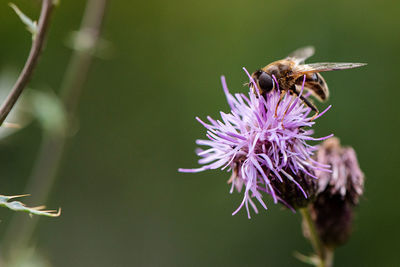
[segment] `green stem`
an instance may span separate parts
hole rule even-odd
[[[325,248],[325,266],[328,267],[333,267],[334,251],[334,249],[332,248]]]
[[[328,248],[323,245],[320,239],[316,230],[315,225],[311,217],[311,215],[308,208],[306,207],[307,208],[303,208],[299,209],[301,214],[303,218],[303,222],[305,223],[307,227],[309,232],[309,236],[308,237],[312,245],[314,250],[318,257],[319,258],[318,267],[332,267],[333,263],[333,249]]]

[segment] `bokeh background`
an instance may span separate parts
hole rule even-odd
[[[106,57],[95,60],[82,94],[78,112],[79,128],[75,136],[70,138],[50,197],[45,204],[51,208],[63,207],[62,217],[55,219],[42,217],[30,243],[47,263],[57,266],[305,266],[292,257],[294,251],[311,252],[311,248],[301,235],[300,216],[268,201],[269,209],[248,220],[244,210],[232,218],[231,213],[240,203],[243,195],[236,193],[229,195],[228,174],[219,170],[195,174],[183,174],[176,172],[179,167],[197,167],[194,139],[204,137],[205,131],[193,117],[218,116],[220,110],[228,111],[219,78],[224,73],[232,92],[244,92],[246,79],[241,67],[253,70],[283,57],[296,48],[313,44],[318,52],[309,62],[328,61],[368,62],[368,67],[324,74],[330,88],[332,109],[317,122],[316,134],[320,136],[334,133],[345,144],[355,148],[367,180],[365,194],[357,211],[354,233],[349,243],[336,251],[336,266],[398,266],[400,237],[398,204],[399,170],[399,89],[400,35],[399,1],[287,1],[218,1],[151,0],[147,1],[109,1],[102,37],[111,43]],[[47,46],[29,87],[39,90],[50,88],[58,92],[71,51],[65,44],[67,36],[79,27],[86,1],[62,1],[53,15]],[[0,141],[1,194],[24,194],[42,136],[42,131],[38,121],[33,121],[27,127]],[[21,70],[30,46],[30,36],[5,1],[0,1],[0,71]],[[40,1],[15,1],[29,16],[36,17],[40,7]],[[15,213],[1,208],[0,237],[5,235]],[[23,220],[32,220],[25,214],[21,214]],[[319,104],[321,110],[328,104]]]

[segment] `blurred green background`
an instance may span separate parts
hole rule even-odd
[[[219,110],[228,111],[219,78],[222,74],[226,75],[231,91],[242,92],[247,89],[241,85],[247,81],[242,66],[251,71],[283,57],[296,48],[307,45],[315,45],[317,53],[309,62],[328,61],[368,62],[369,66],[358,69],[324,74],[330,88],[332,109],[317,122],[316,135],[323,136],[332,133],[341,138],[343,144],[354,146],[367,179],[365,194],[357,211],[354,233],[350,241],[336,252],[336,266],[395,266],[399,265],[398,191],[399,185],[399,93],[400,1],[217,1],[151,0],[147,1],[109,1],[103,35],[113,45],[107,59],[95,59],[83,92],[79,109],[79,131],[69,142],[53,189],[46,205],[51,208],[63,207],[62,217],[56,219],[42,218],[32,241],[42,256],[54,266],[305,266],[292,257],[294,251],[311,252],[311,246],[301,237],[300,216],[268,201],[269,210],[247,220],[244,210],[232,218],[231,213],[240,203],[243,195],[236,193],[229,195],[228,174],[220,171],[211,171],[198,174],[183,174],[176,172],[179,167],[197,167],[194,140],[204,137],[205,131],[193,117],[210,115],[218,119]],[[52,87],[57,93],[71,52],[64,44],[70,32],[78,29],[86,1],[62,1],[54,13],[47,45],[29,87],[37,89]],[[30,193],[24,191],[42,137],[40,125],[34,121],[24,129],[2,140],[0,146],[1,194]],[[0,5],[0,72],[12,68],[20,71],[30,47],[30,36],[4,0]],[[15,3],[31,17],[37,17],[41,2],[22,0]],[[2,237],[16,213],[0,208],[0,233]],[[32,220],[25,214],[21,214],[23,220]],[[321,110],[329,104],[318,104]]]

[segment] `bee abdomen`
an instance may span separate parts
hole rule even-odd
[[[306,74],[305,86],[304,84],[305,89],[311,92],[315,97],[321,101],[325,101],[327,100],[329,96],[329,92],[328,87],[323,77],[318,73],[307,73],[309,74]],[[303,82],[304,77],[299,77],[296,81],[296,85],[301,86]]]

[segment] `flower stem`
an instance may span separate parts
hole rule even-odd
[[[303,208],[299,209],[301,214],[303,218],[303,223],[305,223],[307,227],[309,233],[308,237],[313,247],[313,248],[319,259],[317,266],[320,267],[332,267],[333,263],[333,249],[328,248],[322,244],[315,227],[315,225],[311,217],[311,215],[308,208],[306,207],[307,208]]]
[[[332,248],[326,248],[325,246],[325,267],[332,267],[333,265],[334,253],[334,249]]]

